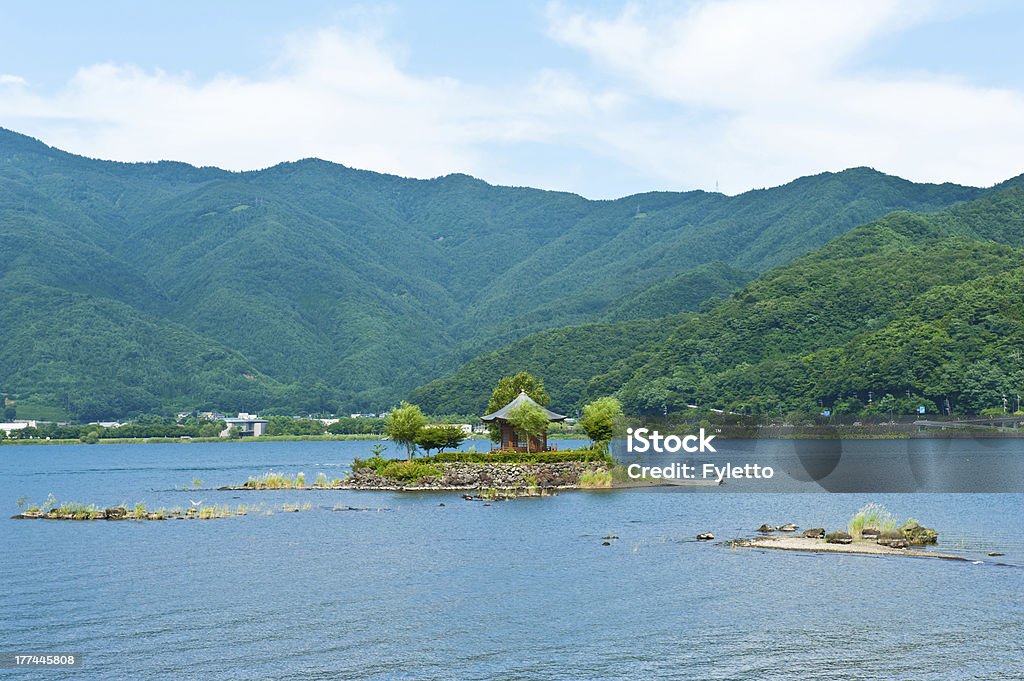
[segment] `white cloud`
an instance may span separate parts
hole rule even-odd
[[[273,73],[261,79],[245,79],[225,74],[201,83],[185,75],[143,71],[131,65],[100,64],[80,69],[58,95],[42,96],[23,91],[0,102],[2,119],[24,121],[23,127],[54,145],[87,155],[124,160],[174,159],[238,169],[260,167],[305,156],[320,156],[355,166],[412,175],[436,175],[473,164],[470,140],[451,115],[475,95],[449,79],[417,79],[403,73],[372,38],[335,31],[323,31],[292,39]]]
[[[1024,171],[1024,130],[1013,121],[1024,120],[1024,94],[1014,90],[982,87],[932,74],[861,74],[850,72],[852,58],[871,48],[872,43],[928,19],[937,10],[928,4],[891,2],[837,3],[802,0],[786,1],[734,0],[723,2],[701,2],[652,13],[631,4],[614,17],[598,16],[552,4],[549,13],[552,37],[583,51],[622,80],[624,89],[671,106],[672,117],[640,130],[629,124],[605,132],[608,144],[627,151],[637,164],[658,169],[659,174],[682,185],[709,187],[718,178],[726,192],[776,184],[801,175],[865,164],[915,180],[990,184]]]
[[[120,160],[174,160],[246,170],[311,155],[352,166],[422,178],[463,171],[494,182],[542,186],[602,197],[649,189],[715,188],[730,192],[782,183],[801,175],[865,164],[915,180],[990,184],[1021,172],[1024,155],[1024,95],[1016,90],[981,87],[937,74],[858,73],[853,64],[879,40],[898,40],[900,31],[931,19],[932,6],[885,1],[860,3],[730,0],[646,8],[631,4],[612,16],[552,5],[548,13],[550,37],[589,56],[594,68],[573,70],[555,64],[513,82],[474,85],[449,76],[419,76],[404,66],[405,48],[388,44],[381,16],[359,21],[360,30],[328,29],[288,36],[277,59],[258,75],[243,77],[227,73],[208,79],[121,64],[96,64],[81,68],[58,93],[41,93],[16,75],[0,75],[0,124],[76,153]]]

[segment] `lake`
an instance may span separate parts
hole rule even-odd
[[[344,491],[214,491],[269,470],[342,478],[353,456],[366,456],[371,442],[304,442],[0,447],[0,560],[5,582],[0,594],[0,651],[80,652],[85,666],[74,670],[0,670],[0,678],[179,679],[363,679],[367,678],[524,679],[636,678],[725,679],[1018,679],[1024,677],[1024,494],[1018,492],[777,492],[667,493],[659,489],[559,493],[555,497],[493,503],[465,502],[458,493],[395,493]],[[940,550],[966,557],[968,561],[734,550],[717,541],[749,535],[763,522],[839,528],[868,501],[880,503],[901,518],[911,516],[940,532]],[[61,500],[112,505],[142,501],[149,507],[245,503],[278,512],[204,521],[90,522],[11,520],[21,496],[41,502],[51,493]],[[905,451],[906,441],[858,443],[860,453]],[[1002,454],[1020,462],[1024,441],[1004,441]],[[309,501],[313,511],[280,513],[283,503]],[[772,458],[772,444],[757,443],[757,456]],[[696,533],[714,531],[717,542],[695,542]],[[791,457],[792,445],[780,440],[778,450]],[[336,505],[372,509],[335,512]],[[738,456],[754,445],[736,443]]]

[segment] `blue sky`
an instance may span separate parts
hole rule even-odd
[[[494,183],[537,186],[605,198],[652,190],[716,189],[731,193],[783,183],[798,176],[864,164],[914,180],[988,185],[1024,171],[1024,54],[1024,10],[1018,2],[992,1],[970,5],[938,2],[823,3],[816,0],[693,2],[407,2],[375,3],[136,2],[95,1],[0,4],[0,124],[80,154],[123,160],[171,159],[245,170],[312,155],[360,168],[423,178],[464,171]]]

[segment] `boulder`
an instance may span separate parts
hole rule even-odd
[[[107,520],[122,520],[128,517],[128,508],[120,507],[105,508],[104,515]]]
[[[990,552],[986,555],[993,557],[996,557],[1005,556],[1005,554],[1001,552],[993,551],[994,552]]]
[[[803,532],[803,537],[808,538],[819,539],[824,538],[826,533],[824,528],[811,528]]]
[[[851,535],[843,531],[837,531],[826,535],[825,539],[827,543],[840,544],[851,544],[853,540]]]
[[[938,533],[934,529],[923,527],[915,523],[909,523],[900,528],[903,538],[911,545],[918,545],[933,544],[937,542]]]
[[[797,525],[790,523],[786,524],[778,527],[777,530],[781,532],[794,532],[798,529]]]
[[[909,544],[900,531],[896,530],[887,530],[880,533],[876,540],[876,543],[883,546],[887,546],[891,548],[906,548]]]
[[[699,541],[707,541],[712,540],[715,538],[712,532],[705,532],[700,534],[695,537]]]
[[[774,527],[766,523],[760,526],[756,531],[763,533],[770,533],[775,531]]]
[[[864,528],[861,532],[862,538],[867,539],[876,539],[882,534],[879,530],[875,528]]]

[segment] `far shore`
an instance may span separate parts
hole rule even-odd
[[[1018,431],[954,430],[933,430],[918,432],[891,432],[887,433],[867,432],[846,432],[839,434],[773,432],[769,431],[737,436],[718,432],[717,439],[729,441],[768,440],[881,440],[938,439],[1015,439],[1024,438],[1024,429]],[[164,444],[268,442],[371,441],[383,441],[383,436],[376,434],[326,434],[322,435],[264,435],[257,437],[229,438],[223,437],[194,437],[102,438],[93,444]],[[8,439],[0,439],[0,446],[43,445],[74,445],[89,444],[77,439]],[[586,439],[585,435],[569,434],[549,435],[549,440]],[[488,441],[488,436],[476,434],[466,441]]]

